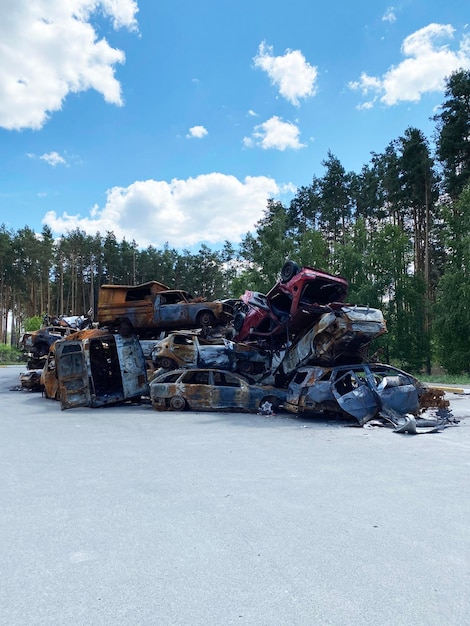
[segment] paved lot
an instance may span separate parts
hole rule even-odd
[[[9,391],[18,383],[19,367],[0,368],[0,553],[2,580],[0,587],[1,625],[174,625],[391,625],[468,625],[470,610],[470,397],[451,396],[455,416],[468,418],[441,433],[416,436],[395,434],[384,428],[369,430],[349,426],[344,422],[298,419],[282,414],[267,418],[254,415],[207,413],[156,413],[149,405],[61,411],[59,404],[27,391]]]

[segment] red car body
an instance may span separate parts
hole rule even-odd
[[[236,332],[235,341],[246,341],[250,339],[270,338],[275,343],[284,343],[297,333],[310,325],[335,303],[343,303],[348,293],[348,282],[343,278],[308,267],[300,267],[289,261],[284,266],[281,272],[281,278],[271,290],[265,295],[257,292],[247,291],[240,298],[240,303],[235,306],[234,328]]]

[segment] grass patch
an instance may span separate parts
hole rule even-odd
[[[435,374],[431,375],[425,374],[421,374],[416,377],[422,382],[433,383],[433,384],[454,385],[470,386],[470,376],[465,374],[458,375],[440,374]]]
[[[5,344],[0,344],[0,365],[18,364],[24,361],[23,354],[19,349],[9,346]]]

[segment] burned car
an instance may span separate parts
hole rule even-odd
[[[42,389],[41,378],[42,370],[38,369],[31,369],[26,372],[22,372],[19,377],[21,388],[26,389],[30,391],[39,391]]]
[[[180,410],[190,409],[207,411],[222,410],[257,412],[267,404],[275,410],[279,409],[284,403],[286,391],[270,386],[258,385],[235,373],[217,369],[180,369],[160,375],[150,383],[150,396],[153,407],[157,410]]]
[[[417,415],[421,407],[421,398],[426,395],[426,389],[415,377],[393,366],[377,363],[365,363],[354,365],[344,365],[333,367],[314,366],[298,369],[288,388],[285,405],[286,410],[293,413],[302,414],[327,412],[355,418],[361,425],[381,414],[401,416],[408,414]]]
[[[69,326],[48,326],[35,331],[24,333],[20,341],[20,347],[28,356],[32,361],[38,361],[47,355],[50,347],[54,343],[58,340],[78,331],[77,329]]]
[[[232,309],[231,305],[221,301],[209,302],[202,298],[193,298],[187,291],[172,289],[156,281],[151,281],[137,286],[103,285],[100,288],[98,304],[98,322],[101,327],[106,326],[112,332],[118,331],[125,336],[137,332],[141,338],[150,337],[163,330],[189,329],[206,327],[226,323],[232,319]]]
[[[233,339],[238,342],[254,340],[259,341],[265,338],[271,338],[280,335],[287,338],[285,327],[271,312],[268,305],[265,294],[258,292],[247,290],[233,306],[234,317],[233,320],[233,325],[235,333]]]
[[[46,397],[60,400],[62,409],[66,409],[81,406],[98,407],[123,402],[127,400],[138,401],[143,396],[148,396],[148,387],[145,358],[139,340],[134,337],[125,337],[98,329],[87,329],[56,342],[51,348],[41,375],[41,381]]]
[[[176,331],[158,342],[152,352],[152,360],[156,368],[172,369],[181,368],[194,368],[198,367],[215,368],[239,372],[245,374],[261,374],[269,370],[271,363],[270,354],[254,346],[230,341],[222,337],[218,338],[204,337],[200,334],[181,331]]]
[[[345,363],[361,363],[368,360],[368,352],[369,344],[375,339],[386,332],[386,323],[381,311],[373,307],[332,305],[325,308],[328,312],[323,313],[313,326],[297,336],[292,344],[286,350],[283,358],[277,370],[276,375],[279,384],[287,383],[298,368],[306,365],[315,364],[331,365]]]
[[[276,338],[277,342],[284,342],[308,326],[324,312],[324,306],[336,302],[344,302],[348,292],[348,282],[343,278],[308,267],[300,267],[292,261],[287,261],[281,271],[281,278],[266,295],[248,291],[240,297],[240,302],[234,309],[234,327],[236,331],[235,341],[242,341],[252,338]]]
[[[20,341],[20,349],[27,355],[28,361],[28,367],[31,369],[42,368],[43,364],[43,360],[48,353],[50,347],[54,342],[80,330],[92,327],[92,311],[90,310],[86,315],[64,316],[53,316],[45,315],[43,321],[43,325],[39,330],[24,333]]]

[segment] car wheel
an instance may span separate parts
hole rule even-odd
[[[241,374],[248,375],[252,373],[253,373],[254,368],[254,364],[248,361],[243,361],[239,363],[238,370]]]
[[[215,318],[213,314],[209,311],[203,311],[205,312],[200,313],[198,317],[198,322],[201,327],[205,327],[213,325],[215,321]]]
[[[171,409],[177,411],[181,411],[185,409],[186,407],[186,403],[185,399],[181,396],[172,396],[174,397],[170,398],[169,404]]]
[[[163,368],[164,369],[174,369],[176,365],[174,361],[170,358],[166,357],[162,357],[159,361],[159,366]]]
[[[281,404],[280,399],[275,396],[265,396],[261,401],[259,405],[259,408],[263,407],[264,403],[269,403],[271,406],[273,411],[277,411],[279,409],[280,405]]]
[[[299,273],[300,267],[293,261],[287,261],[284,265],[281,270],[281,283],[285,283],[292,279],[295,275]]]
[[[47,355],[49,350],[49,346],[45,343],[39,343],[34,346],[33,356],[38,359]]]
[[[133,332],[133,328],[131,323],[127,320],[123,320],[119,323],[118,330],[118,334],[126,338],[131,336]]]

